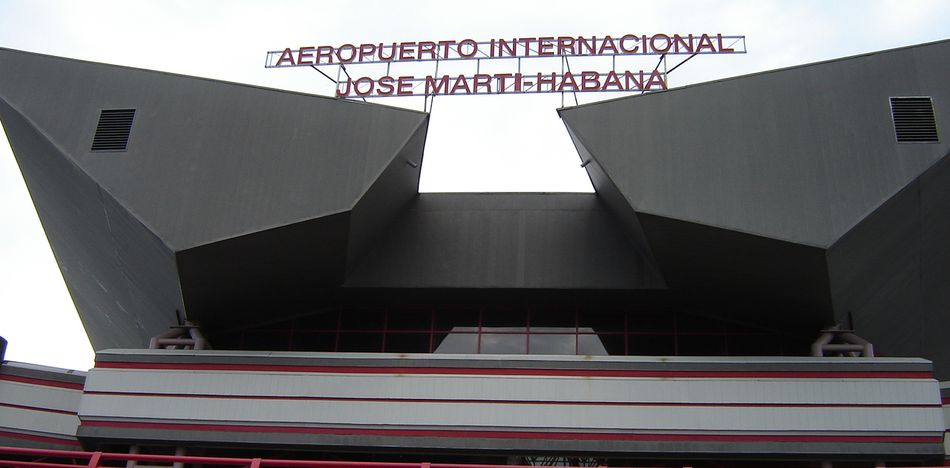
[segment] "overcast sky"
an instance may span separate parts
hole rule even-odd
[[[263,69],[266,50],[349,43],[583,35],[722,33],[747,36],[748,55],[698,56],[669,76],[671,87],[925,42],[950,38],[950,1],[731,1],[599,2],[454,2],[447,0],[424,2],[365,1],[356,2],[252,1],[70,1],[0,0],[0,47],[328,95],[334,91],[330,82],[311,69]],[[511,95],[503,96],[447,96],[435,100],[422,169],[421,191],[592,191],[590,184],[556,110],[561,104],[561,95]],[[0,334],[10,341],[6,359],[77,369],[88,369],[94,358],[4,135],[0,136]],[[419,98],[386,98],[374,102],[422,110]],[[647,57],[628,64],[630,69],[653,69],[656,57]],[[579,95],[580,103],[621,96],[612,93]],[[590,59],[571,68],[603,69],[605,64]],[[474,69],[457,64],[439,70],[474,73]],[[548,71],[560,71],[557,61]]]

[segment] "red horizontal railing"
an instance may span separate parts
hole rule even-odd
[[[273,459],[208,457],[180,455],[158,455],[100,452],[73,451],[8,447],[0,447],[0,467],[74,468],[80,466],[92,468],[103,466],[102,462],[111,461],[125,462],[129,461],[159,463],[169,465],[177,463],[257,468],[274,467],[305,468],[517,468],[532,468],[527,466],[510,465],[417,463],[391,462],[322,461]],[[35,457],[35,461],[9,460],[8,456]],[[54,463],[42,460],[49,458],[71,460],[73,463]]]
[[[288,460],[282,459],[242,458],[211,457],[178,455],[160,455],[75,451],[6,447],[0,447],[0,467],[68,468],[83,467],[93,468],[100,467],[115,467],[115,464],[109,465],[102,463],[109,461],[127,462],[129,461],[158,463],[170,465],[177,463],[256,468],[275,467],[300,468],[533,468],[525,465],[457,464],[429,463],[333,461]],[[72,463],[56,463],[42,460],[58,459]],[[11,460],[11,455],[23,458],[33,458],[33,460]],[[935,466],[918,468],[939,468]]]

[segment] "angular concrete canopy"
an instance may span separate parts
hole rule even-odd
[[[56,256],[94,347],[138,347],[176,320],[176,309],[193,320],[233,320],[257,307],[304,300],[320,288],[340,285],[347,261],[358,255],[368,238],[416,194],[428,115],[419,112],[223,82],[0,49],[0,116]],[[101,109],[136,109],[127,149],[121,152],[90,151]]]
[[[950,276],[950,228],[947,223],[950,150],[946,126],[950,119],[950,40],[718,81],[559,110],[596,189],[613,211],[641,228],[652,255],[670,288],[682,291],[700,291],[712,298],[757,304],[766,320],[790,314],[810,316],[829,324],[837,321],[856,328],[888,353],[950,359],[933,333],[950,325],[950,297],[945,293]],[[890,105],[890,97],[932,97],[940,141],[923,144],[897,143]]]
[[[0,49],[0,116],[72,296],[95,348],[141,346],[184,314],[218,334],[310,311],[356,296],[371,302],[446,295],[463,300],[560,300],[649,304],[656,299],[696,314],[814,332],[817,326],[840,322],[854,327],[886,354],[934,357],[938,375],[950,375],[939,331],[950,325],[950,192],[950,148],[945,137],[934,144],[897,144],[888,103],[893,96],[929,96],[933,99],[938,127],[949,121],[950,40],[561,110],[562,116],[598,194],[416,194],[429,115],[401,109]],[[91,152],[101,110],[135,109],[127,151]]]
[[[573,193],[540,194],[534,193],[423,193],[389,229],[385,238],[348,273],[345,286],[363,288],[485,288],[657,290],[666,288],[663,279],[644,253],[645,247],[628,237],[595,194]]]
[[[940,104],[948,98],[950,40],[936,43],[774,71],[560,110],[575,144],[597,164],[588,167],[598,191],[611,181],[635,211],[823,249],[831,246],[860,221],[947,153],[947,139],[938,144],[896,144],[889,98],[895,96],[933,96],[939,124],[950,120],[950,108]],[[608,180],[595,176],[596,170],[605,172]]]

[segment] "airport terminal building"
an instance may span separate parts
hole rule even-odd
[[[944,464],[945,402],[950,401],[950,346],[944,337],[950,326],[950,41],[941,41],[573,107],[558,110],[597,193],[417,193],[430,114],[373,104],[0,49],[0,117],[63,276],[96,353],[96,367],[84,373],[7,361],[0,366],[0,453],[0,466],[49,466],[82,457],[77,452],[176,455],[175,461],[198,465],[226,456],[265,466],[272,459],[349,461],[365,467],[396,461],[414,465],[739,466],[915,466]],[[87,465],[113,466],[120,459],[98,454]]]

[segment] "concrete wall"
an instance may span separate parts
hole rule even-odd
[[[76,371],[5,361],[0,366],[0,445],[20,447],[76,450],[80,447],[75,433],[79,424],[77,413],[80,404],[85,373]]]
[[[82,402],[80,437],[87,443],[144,440],[169,444],[307,445],[339,450],[357,448],[467,451],[574,452],[657,457],[665,453],[700,454],[710,457],[755,456],[781,458],[836,457],[929,460],[942,457],[943,419],[937,384],[930,376],[930,363],[916,359],[750,358],[676,358],[423,355],[134,351],[100,352],[97,367],[90,372]]]

